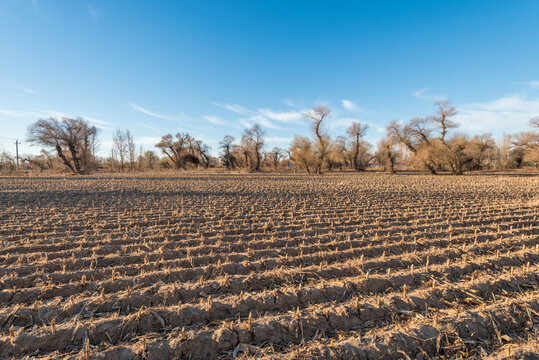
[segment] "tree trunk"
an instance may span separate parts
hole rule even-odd
[[[56,149],[59,157],[61,158],[64,163],[72,172],[76,174],[77,173],[73,166],[72,165],[64,155],[60,145],[56,145]]]
[[[68,145],[68,147],[71,153],[75,169],[77,174],[81,174],[81,170],[79,160],[77,156],[77,152],[74,144],[73,144],[69,142]]]

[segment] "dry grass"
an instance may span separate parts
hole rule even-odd
[[[352,174],[315,176],[190,174],[158,176],[59,178],[0,178],[0,327],[0,358],[22,357],[83,359],[112,358],[278,358],[477,358],[489,355],[495,358],[534,356],[538,348],[539,176],[476,175],[459,177],[410,175]]]

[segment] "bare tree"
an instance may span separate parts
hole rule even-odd
[[[313,109],[308,111],[304,114],[305,118],[311,121],[311,128],[317,143],[318,163],[316,166],[315,172],[319,174],[322,173],[322,168],[327,158],[328,152],[328,148],[330,144],[330,138],[325,129],[325,125],[324,121],[330,116],[331,112],[330,108],[326,106],[319,104]]]
[[[278,147],[274,147],[268,154],[273,166],[276,168],[278,167],[281,160],[283,156],[283,151],[282,149]]]
[[[45,149],[41,149],[40,153],[41,154],[32,156],[33,155],[29,155],[27,159],[31,167],[39,169],[41,171],[54,168],[53,167],[54,161],[54,159]]]
[[[147,168],[151,170],[157,169],[159,161],[159,159],[153,151],[146,151],[143,156],[145,163]]]
[[[496,150],[497,150],[496,143],[494,139],[491,134],[485,133],[486,134],[476,135],[469,141],[468,150],[467,150],[469,154],[472,158],[474,163],[472,167],[475,169],[482,169],[494,166],[495,158],[497,157]]]
[[[242,138],[242,142],[246,145],[249,150],[249,152],[253,154],[254,160],[252,167],[254,171],[259,171],[261,166],[262,160],[262,150],[264,146],[264,137],[265,131],[257,123],[250,128],[245,129]]]
[[[110,157],[106,160],[106,164],[110,169],[111,172],[115,171],[114,170],[114,168],[118,168],[118,157],[116,153],[116,151],[114,147],[111,147],[110,152]]]
[[[530,162],[534,163],[536,167],[539,167],[539,131],[528,131],[516,134],[513,139],[514,152],[518,152],[522,154],[522,162]],[[530,126],[539,128],[539,117],[530,119]]]
[[[198,168],[198,166],[201,162],[201,158],[197,156],[198,151],[197,149],[197,145],[196,142],[198,141],[187,133],[183,135],[185,144],[186,144],[186,152],[187,152],[184,156],[185,162],[187,163],[191,163],[195,165],[195,168]]]
[[[113,137],[114,151],[113,153],[117,158],[121,169],[123,172],[128,153],[127,132],[124,132],[120,129],[118,129],[114,132]]]
[[[15,160],[8,152],[4,150],[4,151],[0,152],[0,170],[5,171],[12,171],[16,169],[16,165]]]
[[[134,170],[136,159],[136,146],[133,138],[128,128],[125,132],[125,137],[127,142],[128,158],[129,158],[130,170]]]
[[[309,173],[310,173],[316,165],[317,161],[311,140],[305,137],[299,136],[295,136],[291,145],[290,150],[290,158],[293,163],[297,166],[304,169]]]
[[[439,140],[434,149],[436,157],[444,167],[452,173],[450,174],[460,175],[464,173],[464,171],[471,169],[473,164],[473,158],[470,154],[469,147],[470,143],[468,137],[464,135],[457,135],[443,141]]]
[[[188,166],[193,166],[196,168],[201,164],[207,169],[210,165],[211,158],[209,154],[209,147],[201,141],[191,136],[187,133],[183,134],[177,133],[174,138],[171,134],[164,135],[159,143],[155,145],[158,148],[165,154],[172,165],[179,169],[187,169]]]
[[[235,140],[233,136],[229,135],[225,135],[223,139],[219,142],[219,147],[222,151],[221,158],[225,166],[228,170],[233,169],[237,166],[237,161],[233,153],[233,144]]]
[[[161,140],[155,146],[161,150],[169,159],[176,168],[180,169],[185,167],[184,155],[185,149],[185,141],[184,136],[180,133],[176,133],[175,138],[170,134],[164,135]]]
[[[356,171],[360,171],[365,170],[366,166],[368,165],[368,161],[373,157],[368,154],[368,148],[371,146],[366,141],[362,140],[368,128],[368,125],[363,125],[358,122],[354,122],[347,128],[347,133],[351,140],[351,154],[352,162],[353,166]]]
[[[53,117],[46,119],[40,119],[29,127],[28,132],[28,141],[36,144],[55,149],[58,156],[63,162],[73,173],[78,174],[88,173],[95,164],[95,153],[98,143],[97,137],[98,131],[96,127],[89,124],[86,120],[81,117],[73,118],[63,118],[60,120]]]
[[[432,130],[430,127],[430,123],[427,119],[421,118],[414,118],[409,121],[409,123],[403,126],[396,121],[393,121],[387,128],[388,137],[403,145],[412,153],[415,160],[418,161],[432,173],[430,174],[436,174],[437,164],[434,160],[432,152],[430,151],[432,146]]]
[[[210,156],[209,152],[210,150],[209,146],[205,144],[200,140],[196,140],[194,141],[194,145],[196,152],[196,157],[197,155],[200,159],[200,163],[204,166],[205,169],[209,168],[210,164]]]
[[[428,119],[438,126],[440,130],[440,140],[445,143],[447,133],[449,129],[458,127],[458,124],[451,119],[457,114],[455,107],[454,109],[449,100],[439,100],[434,103],[437,108],[437,110],[435,114],[428,117]]]
[[[395,164],[397,160],[400,155],[399,151],[396,145],[397,143],[397,139],[393,138],[388,133],[385,137],[379,140],[378,145],[377,156],[383,167],[386,172],[393,173],[395,172]]]
[[[240,143],[237,150],[238,150],[239,156],[238,158],[242,159],[241,161],[242,165],[241,166],[246,169],[249,168],[252,161],[251,145],[249,140],[246,136],[242,136]]]
[[[455,174],[461,174],[464,170],[463,166],[469,164],[464,149],[467,146],[462,137],[455,137],[449,142],[447,136],[449,130],[459,125],[451,119],[456,115],[456,110],[447,99],[435,102],[437,109],[436,113],[423,118],[418,117],[410,120],[408,124],[402,126],[397,122],[392,122],[388,128],[388,136],[402,144],[413,154],[415,160],[420,162],[425,167],[434,175],[438,169],[446,169]]]
[[[352,160],[352,153],[349,148],[349,140],[347,136],[341,135],[336,138],[332,143],[330,154],[330,158],[333,158],[333,161],[336,162],[342,172],[343,167],[348,167],[352,166],[353,161]]]

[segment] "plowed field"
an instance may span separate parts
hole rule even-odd
[[[539,349],[539,176],[494,175],[450,176],[365,174],[287,175],[205,175],[45,178],[0,178],[0,358],[139,359],[231,359],[236,357],[273,359],[480,358],[535,358]]]

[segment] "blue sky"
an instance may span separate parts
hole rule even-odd
[[[149,150],[163,134],[181,131],[203,139],[217,152],[217,143],[225,133],[239,138],[244,127],[258,122],[267,130],[268,146],[287,146],[294,134],[307,135],[310,128],[301,113],[319,103],[328,104],[334,112],[327,125],[332,135],[344,134],[347,125],[354,120],[370,124],[367,139],[375,144],[387,122],[427,115],[434,110],[432,103],[438,98],[450,98],[459,110],[460,131],[473,133],[490,132],[495,135],[527,129],[528,119],[539,114],[539,1],[201,1],[87,1],[0,0],[0,148],[13,152],[13,138],[26,138],[26,127],[41,116],[83,115],[101,129],[101,155],[109,154],[112,130],[129,127],[138,144]],[[22,152],[35,153],[39,150],[23,142]]]

